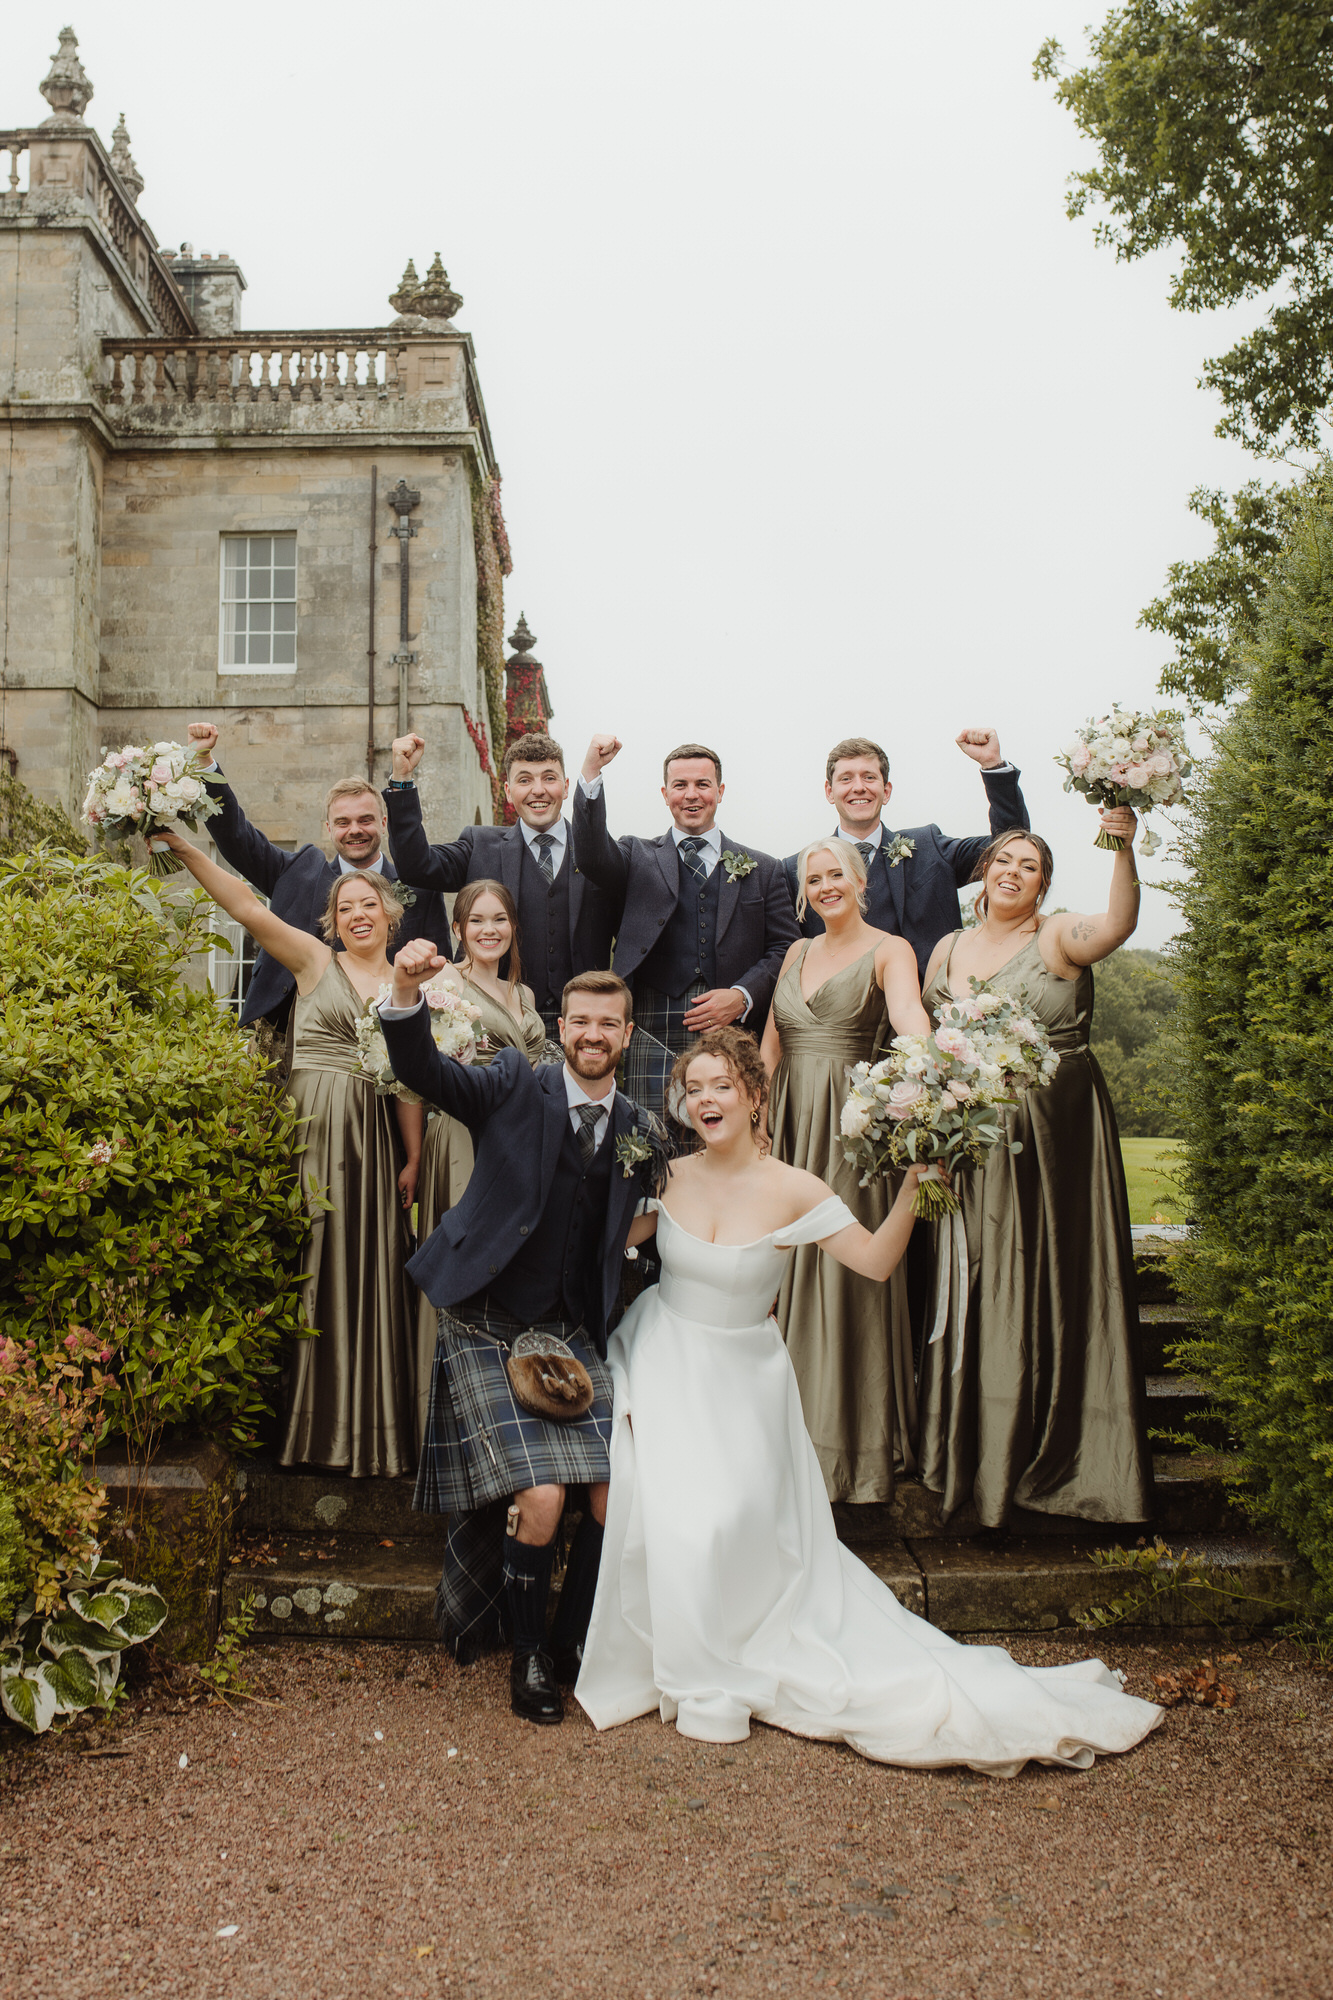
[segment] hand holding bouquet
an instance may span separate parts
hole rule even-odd
[[[1173,711],[1139,713],[1115,706],[1106,716],[1085,722],[1070,745],[1053,759],[1066,771],[1063,789],[1081,791],[1092,803],[1105,807],[1128,806],[1141,813],[1179,802],[1184,796],[1183,779],[1191,773],[1192,765],[1179,716]],[[1120,836],[1103,829],[1093,844],[1104,850],[1120,851],[1125,843]],[[1161,846],[1161,836],[1145,826],[1139,850],[1150,856]]]
[[[198,830],[199,825],[222,810],[220,803],[211,796],[199,772],[199,747],[187,748],[175,742],[160,742],[150,746],[125,746],[119,751],[103,751],[103,760],[91,774],[81,816],[104,846],[120,846],[135,832],[150,842],[149,869],[157,877],[180,871],[182,864],[166,849],[152,846],[151,836],[162,828]]]
[[[861,1184],[916,1163],[938,1170],[919,1181],[912,1207],[916,1216],[933,1218],[958,1211],[958,1198],[942,1175],[962,1161],[980,1164],[1002,1139],[1003,1115],[1027,1089],[1049,1082],[1060,1062],[1042,1025],[1028,1016],[1019,1000],[973,978],[968,999],[947,1001],[938,1011],[938,1024],[930,1036],[898,1036],[892,1044],[893,1053],[876,1064],[856,1064],[841,1119],[844,1156],[862,1169]]]
[[[477,1027],[481,1010],[465,1000],[458,988],[439,976],[421,991],[429,1009],[432,1038],[441,1055],[469,1063],[479,1046],[485,1047],[485,1037]],[[392,987],[387,983],[359,1018],[357,1025],[358,1052],[361,1070],[372,1079],[379,1094],[392,1094],[411,1104],[421,1099],[395,1077],[377,1011],[391,997]]]

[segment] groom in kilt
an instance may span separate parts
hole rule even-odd
[[[618,1301],[627,1235],[639,1203],[659,1189],[665,1159],[656,1123],[615,1088],[615,1072],[633,1032],[630,991],[614,972],[586,971],[565,985],[559,1027],[566,1063],[532,1069],[519,1050],[503,1049],[486,1069],[440,1058],[419,987],[446,963],[424,939],[398,953],[391,999],[378,1013],[396,1076],[422,1097],[461,1121],[472,1136],[476,1162],[466,1190],[407,1267],[440,1314],[429,1414],[414,1506],[452,1515],[438,1600],[439,1628],[457,1659],[467,1661],[508,1634],[513,1644],[511,1696],[514,1713],[536,1723],[559,1723],[563,1712],[559,1682],[576,1680],[596,1586],[608,1487],[612,1394],[606,1358],[608,1325]],[[547,1611],[556,1541],[568,1486],[587,1486],[589,1500],[570,1550],[563,1589],[548,1639]]]

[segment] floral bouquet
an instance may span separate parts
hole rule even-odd
[[[1072,743],[1053,759],[1065,769],[1064,790],[1078,790],[1099,806],[1129,806],[1140,813],[1179,802],[1184,796],[1183,780],[1193,769],[1180,718],[1174,711],[1139,713],[1114,706],[1108,715],[1085,722]],[[1160,846],[1162,837],[1145,826],[1140,844],[1141,852],[1151,856]],[[1125,844],[1120,836],[1101,831],[1094,844],[1099,848],[1118,852]]]
[[[125,745],[119,752],[103,750],[103,760],[91,774],[81,816],[104,846],[120,846],[135,832],[149,841],[149,871],[157,877],[180,871],[182,865],[166,847],[154,847],[150,836],[163,826],[188,827],[192,832],[221,810],[221,803],[211,796],[199,772],[197,753],[175,742],[160,742],[150,746]]]
[[[429,1008],[432,1039],[441,1055],[469,1062],[479,1047],[484,1047],[487,1039],[477,1026],[481,1010],[465,1000],[457,988],[441,978],[422,989]],[[372,1079],[379,1095],[392,1094],[411,1104],[420,1099],[395,1077],[377,1012],[392,990],[387,983],[358,1019],[357,1027],[358,1054],[361,1070]]]
[[[1003,1115],[1029,1089],[1049,1082],[1060,1062],[1042,1025],[1024,1012],[1022,1002],[973,978],[969,998],[945,1002],[932,1035],[896,1036],[889,1056],[874,1064],[862,1062],[850,1071],[851,1089],[840,1116],[845,1159],[862,1168],[861,1185],[915,1163],[928,1162],[932,1171],[917,1184],[913,1213],[931,1219],[958,1212],[958,1199],[943,1177],[950,1167],[964,1161],[979,1165],[1001,1140]]]

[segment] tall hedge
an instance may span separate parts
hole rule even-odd
[[[141,1441],[168,1428],[208,1433],[242,1446],[254,1443],[273,1404],[285,1339],[299,1332],[299,1280],[308,1222],[298,1179],[294,1104],[275,1083],[248,1036],[219,1011],[211,994],[182,985],[181,969],[207,942],[207,901],[184,886],[160,895],[148,877],[99,858],[78,859],[50,851],[0,862],[0,1333],[51,1351],[76,1325],[90,1328],[113,1347],[116,1390],[105,1405],[115,1430]]]
[[[1181,982],[1182,1090],[1188,1188],[1198,1236],[1185,1281],[1204,1323],[1181,1358],[1206,1379],[1233,1419],[1263,1515],[1286,1532],[1314,1566],[1326,1599],[1333,1604],[1333,505],[1319,497],[1323,482],[1292,526],[1261,611],[1247,699],[1220,729],[1193,807],[1188,843],[1194,875],[1183,896],[1188,931],[1176,954]]]

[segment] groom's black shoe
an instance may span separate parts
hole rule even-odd
[[[511,1708],[516,1716],[541,1725],[559,1724],[563,1718],[563,1704],[549,1656],[540,1650],[522,1649],[514,1652],[511,1670]]]
[[[570,1647],[555,1651],[553,1657],[553,1665],[556,1680],[562,1685],[573,1686],[579,1676],[583,1660],[583,1647],[581,1643]]]

